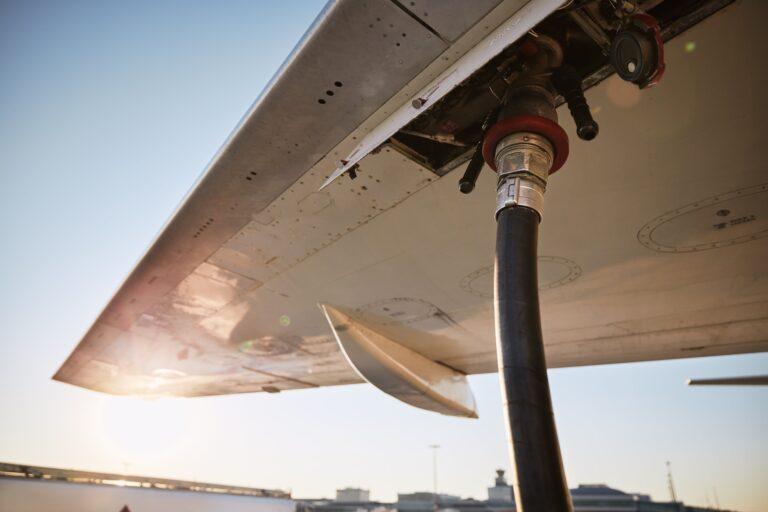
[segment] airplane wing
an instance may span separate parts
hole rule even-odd
[[[748,385],[768,385],[768,375],[755,375],[753,376],[727,377],[717,378],[693,379],[689,379],[686,383],[690,386],[703,386],[716,385],[714,386],[727,385],[741,386]]]
[[[363,339],[373,347],[396,346],[410,363],[383,362],[418,389],[422,372],[452,370],[457,376],[496,371],[492,292],[495,174],[485,169],[473,194],[461,195],[455,187],[472,151],[462,143],[401,126],[409,111],[456,100],[452,92],[470,88],[480,69],[560,7],[561,1],[332,1],[214,159],[183,203],[54,378],[75,385],[113,394],[193,396],[296,389],[363,382],[348,340]],[[587,80],[589,99],[602,130],[595,142],[574,142],[568,164],[550,179],[539,253],[542,312],[548,366],[557,367],[766,351],[768,344],[768,174],[762,154],[768,129],[767,71],[756,63],[768,61],[768,37],[760,24],[768,12],[762,2],[741,2],[724,8],[666,44],[667,74],[659,86],[643,92],[600,69]],[[724,2],[687,2],[702,9],[681,14],[663,29],[667,39],[720,8]],[[321,189],[338,168],[350,169],[350,154],[360,166]],[[563,105],[559,117],[570,135],[575,130]],[[433,146],[454,157],[438,162]]]

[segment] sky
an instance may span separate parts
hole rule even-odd
[[[322,8],[321,1],[174,1],[0,2],[0,419],[0,460],[25,464],[143,475],[292,490],[295,497],[333,496],[335,489],[353,485],[370,489],[374,499],[395,500],[397,492],[432,489],[432,444],[438,444],[438,488],[443,492],[484,499],[496,468],[509,468],[497,376],[471,376],[481,416],[479,420],[450,418],[409,407],[367,385],[317,389],[298,392],[148,401],[108,396],[50,380],[204,168]],[[552,370],[550,378],[568,484],[605,483],[626,491],[648,493],[658,500],[669,499],[665,461],[671,461],[676,492],[684,502],[754,512],[767,509],[768,493],[768,388],[686,388],[685,378],[766,374],[768,354],[748,355]]]

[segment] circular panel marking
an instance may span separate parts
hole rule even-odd
[[[539,285],[539,290],[547,290],[559,287],[569,283],[581,276],[582,270],[580,266],[570,259],[556,256],[539,256],[538,261]]]
[[[460,285],[463,290],[478,297],[487,298],[493,298],[493,265],[489,266],[483,267],[467,275],[461,280]]]
[[[263,336],[265,337],[242,341],[237,346],[237,350],[242,353],[259,356],[274,356],[283,355],[294,351],[295,347],[282,339],[270,336]]]
[[[547,290],[565,285],[580,277],[582,270],[578,264],[569,259],[556,256],[538,256],[539,290]],[[463,290],[478,297],[487,298],[493,298],[493,266],[487,266],[474,271],[463,278],[460,285]]]
[[[747,242],[768,236],[768,183],[712,196],[665,213],[646,223],[637,233],[637,240],[649,249],[660,252],[675,253],[695,252],[719,248]]]

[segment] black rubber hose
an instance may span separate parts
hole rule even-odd
[[[539,216],[534,210],[520,206],[501,210],[497,219],[497,246],[495,272],[495,301],[496,333],[499,357],[499,372],[502,383],[503,399],[516,477],[515,488],[518,512],[572,512],[571,502],[561,458],[549,388],[540,319],[537,271],[537,243]]]

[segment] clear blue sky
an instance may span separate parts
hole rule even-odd
[[[509,467],[496,375],[472,377],[482,419],[476,421],[448,418],[411,408],[366,385],[295,392],[147,402],[109,397],[49,380],[186,192],[322,7],[322,2],[186,1],[0,2],[0,402],[0,461],[292,489],[297,496],[331,496],[338,486],[370,487],[374,498],[392,500],[397,492],[432,488],[430,444],[439,443],[439,488],[444,491],[483,499],[496,467]],[[716,488],[722,506],[745,511],[765,510],[768,494],[768,388],[690,389],[683,385],[685,378],[767,373],[768,354],[557,370],[550,374],[569,484],[604,482],[625,490],[651,493],[656,499],[667,499],[665,461],[672,461],[677,492],[686,502],[705,504]]]

